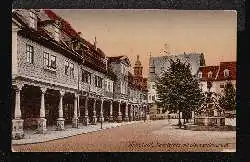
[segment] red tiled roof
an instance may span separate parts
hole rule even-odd
[[[57,15],[52,11],[48,9],[44,9],[44,11],[48,16],[51,20],[55,21],[56,20],[60,20],[61,22],[61,30],[63,31],[71,37],[75,37],[79,35],[68,22]],[[105,55],[103,51],[99,48],[95,49],[94,45],[89,42],[86,40],[82,38],[79,39],[82,40],[89,48],[90,46],[90,49],[95,51],[96,54],[103,58],[105,57]]]
[[[206,80],[204,81],[209,80],[215,80],[216,78],[217,72],[218,74],[219,66],[204,66],[199,68],[201,69],[198,71],[202,72],[202,78],[199,79],[202,80]],[[212,77],[210,78],[208,78],[208,74],[211,70],[212,74]]]
[[[233,62],[221,62],[220,65],[220,69],[219,74],[217,79],[218,81],[230,79],[228,80],[236,80],[236,63],[235,61]],[[229,77],[225,78],[224,74],[224,70],[225,70],[228,69],[229,71]]]
[[[44,11],[50,19],[54,21],[56,20],[60,20],[61,22],[61,30],[62,30],[70,36],[72,37],[77,36],[77,32],[73,29],[69,23],[57,15],[51,10],[47,9],[44,9]]]
[[[233,62],[221,62],[219,66],[204,66],[199,68],[199,72],[202,72],[202,78],[200,78],[201,81],[205,81],[210,80],[215,81],[232,80],[236,80],[236,63],[235,61]],[[229,77],[225,77],[224,74],[224,70],[227,69],[229,70]],[[211,70],[212,74],[212,78],[208,78],[208,74]]]

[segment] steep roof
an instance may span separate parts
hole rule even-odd
[[[202,81],[208,81],[206,80],[217,81],[234,80],[236,80],[236,62],[234,61],[230,62],[220,62],[220,65],[218,66],[204,66],[199,68],[199,72],[202,72],[202,78],[199,79]],[[224,72],[226,69],[229,70],[229,75],[228,77],[224,76]],[[211,70],[212,74],[212,78],[208,78],[208,74]]]
[[[221,62],[220,65],[220,69],[217,80],[219,81],[224,80],[228,80],[226,79],[231,80],[236,80],[236,63],[235,61],[233,62]],[[229,70],[229,76],[227,77],[224,76],[224,72],[226,69]]]
[[[130,67],[131,65],[128,57],[124,55],[122,55],[120,56],[108,57],[108,59],[110,63],[113,62],[121,62],[123,59]]]
[[[219,66],[204,66],[199,68],[199,72],[203,73],[202,74],[202,78],[200,78],[201,81],[205,81],[209,80],[213,81],[211,80],[216,80],[216,76],[218,72],[219,68]],[[211,72],[212,76],[210,79],[208,76],[209,72]]]
[[[78,37],[78,40],[82,41],[85,44],[96,54],[101,57],[104,58],[105,56],[104,52],[99,48],[94,48],[96,47],[85,39],[79,36],[80,32],[76,32],[76,30],[65,20],[59,16],[54,12],[53,11],[48,9],[44,9],[45,14],[50,18],[50,20],[54,21],[59,20],[61,24],[60,23],[61,27],[60,25],[62,31],[64,32],[72,38]],[[46,20],[45,22],[41,22],[44,23],[48,23],[51,21]]]
[[[77,36],[78,33],[75,30],[67,21],[63,19],[52,11],[53,10],[45,9],[44,10],[44,11],[50,19],[54,21],[59,20],[60,20],[61,24],[61,30],[68,34],[68,35],[72,37]]]
[[[91,44],[84,39],[79,36],[80,35],[75,36],[76,32],[75,31],[66,21],[59,17],[54,13],[50,10],[43,10],[44,12],[40,12],[38,13],[37,28],[36,30],[32,28],[29,27],[27,19],[21,14],[23,14],[25,9],[20,9],[19,11],[17,10],[12,12],[12,16],[13,20],[11,21],[16,21],[22,25],[22,30],[18,31],[19,34],[28,38],[32,40],[40,43],[46,47],[61,53],[67,57],[73,58],[74,59],[78,61],[82,60],[82,58],[89,59],[83,63],[87,66],[102,72],[106,73],[105,66],[105,65],[102,60],[105,56],[103,52],[103,51],[98,48],[97,50],[92,48]],[[69,42],[62,39],[59,41],[55,41],[52,34],[43,27],[47,25],[48,24],[55,23],[55,20],[59,20],[62,24],[60,30],[66,33],[71,35],[70,37],[72,40],[77,39],[81,41],[87,48],[87,50],[85,49],[80,49],[84,51],[85,52],[78,51],[73,47],[71,45],[72,42]],[[46,11],[48,16],[42,17],[42,15],[46,15],[45,11]]]

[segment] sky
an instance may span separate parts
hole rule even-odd
[[[237,15],[236,11],[210,10],[162,10],[158,9],[144,10],[115,9],[117,10],[97,9],[54,9],[53,11],[61,17],[70,23],[75,30],[82,33],[82,37],[92,43],[94,42],[94,38],[96,37],[97,43],[97,47],[101,49],[108,56],[114,56],[127,55],[133,67],[136,60],[136,55],[139,55],[143,68],[143,74],[146,78],[148,75],[149,60],[150,56],[161,56],[165,55],[162,51],[165,49],[171,54],[175,55],[192,52],[203,53],[205,57],[206,65],[218,65],[222,61],[236,61],[236,55],[237,19]]]

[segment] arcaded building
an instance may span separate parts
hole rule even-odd
[[[120,62],[116,62],[111,58],[107,57],[103,51],[81,37],[81,33],[75,31],[70,24],[50,10],[17,9],[12,11],[12,97],[12,138],[17,139],[24,138],[24,133],[26,129],[32,129],[39,133],[46,133],[48,126],[55,126],[58,131],[64,130],[66,124],[78,129],[80,123],[86,125],[93,124],[99,121],[115,121],[119,122],[133,120],[135,120],[134,113],[128,97],[128,73],[125,68],[130,65],[129,60],[125,58],[120,58]],[[117,72],[119,66],[124,70],[123,73]]]

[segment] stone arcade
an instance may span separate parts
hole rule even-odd
[[[141,97],[144,95],[146,99],[135,100],[133,95],[129,95],[131,87],[128,80],[130,63],[126,56],[116,57],[107,57],[101,50],[81,37],[80,33],[75,31],[70,24],[50,10],[17,9],[12,11],[12,85],[13,89],[12,94],[12,139],[18,139],[25,138],[25,131],[30,129],[38,133],[46,133],[49,127],[55,126],[56,130],[61,131],[68,129],[64,126],[70,125],[74,128],[78,128],[81,123],[86,126],[100,122],[117,122],[137,120],[141,120],[146,117],[147,107],[146,86],[139,88],[132,88]]]

